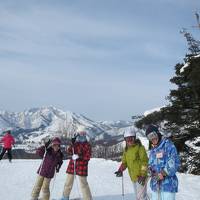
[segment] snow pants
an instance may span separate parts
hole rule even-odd
[[[87,177],[85,176],[80,176],[76,175],[75,179],[77,176],[79,179],[81,190],[83,196],[83,200],[92,200],[92,196],[90,190],[87,180]],[[72,174],[67,174],[67,176],[66,181],[64,186],[63,197],[69,197],[73,184],[74,180],[74,175]]]
[[[156,192],[152,191],[151,194],[151,200],[175,200],[175,194],[177,193],[167,192],[161,192],[163,191],[159,192]]]
[[[11,148],[3,148],[1,153],[0,156],[0,160],[1,160],[6,152],[7,151],[8,158],[11,163],[12,157],[12,155]]]
[[[33,198],[30,200],[37,200],[39,196],[41,190],[42,188],[42,196],[41,200],[49,200],[50,196],[50,190],[49,188],[51,179],[50,178],[46,178],[42,176],[38,175],[36,182],[32,191],[31,197]]]
[[[143,200],[147,200],[147,189],[146,185],[144,186],[140,184],[137,182],[131,182],[133,183],[134,195],[134,199],[138,200],[136,199]]]

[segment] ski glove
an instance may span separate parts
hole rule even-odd
[[[77,154],[73,154],[72,156],[72,160],[77,160],[79,157],[79,155]]]
[[[51,144],[51,140],[50,139],[46,142],[45,143],[45,149],[48,149],[50,144]]]
[[[147,175],[150,177],[154,177],[158,175],[157,174],[156,170],[149,166],[147,171]]]
[[[138,176],[138,183],[144,186],[145,185],[146,177],[144,176]]]
[[[57,165],[56,168],[56,173],[59,173],[60,167],[60,165]]]
[[[148,170],[148,176],[149,176],[158,181],[163,180],[167,175],[167,174],[163,169],[162,171],[158,173],[155,171],[151,169],[152,170]]]
[[[164,180],[167,175],[167,173],[163,170],[159,173],[157,173],[156,178],[158,180]]]
[[[76,137],[72,137],[74,138],[71,138],[71,143],[74,144],[76,140]]]
[[[76,141],[77,136],[78,138],[78,134],[75,134],[71,139],[71,143],[74,144]]]
[[[122,177],[123,176],[123,172],[121,171],[117,171],[114,173],[116,176],[117,177]]]

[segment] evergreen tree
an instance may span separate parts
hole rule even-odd
[[[191,53],[193,55],[198,55],[200,52],[200,41],[194,39],[192,35],[190,34],[192,33],[187,32],[186,29],[183,29],[181,32],[184,36],[186,39],[188,43],[188,49]]]
[[[194,39],[190,33],[183,32],[186,39],[188,43],[189,54],[184,58],[184,63],[180,63],[176,64],[175,69],[175,76],[169,80],[170,82],[176,85],[176,88],[171,90],[169,95],[167,98],[169,101],[169,105],[163,108],[158,112],[153,113],[144,117],[135,123],[138,128],[142,128],[149,124],[156,124],[161,125],[162,122],[162,128],[173,133],[176,137],[175,142],[178,148],[181,153],[182,163],[182,171],[185,171],[193,173],[200,174],[200,153],[195,148],[200,146],[199,139],[200,141],[200,42]],[[192,148],[190,144],[192,144]]]
[[[165,108],[165,117],[168,122],[168,126],[180,127],[184,127],[185,130],[189,130],[188,133],[196,133],[195,129],[198,130],[200,129],[200,56],[190,56],[186,58],[186,65],[181,64],[177,64],[175,68],[176,72],[176,76],[169,80],[173,83],[177,85],[177,89],[171,90],[168,98],[170,102],[170,106]],[[181,132],[181,128],[179,132]]]

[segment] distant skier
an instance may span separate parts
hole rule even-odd
[[[92,196],[90,190],[87,180],[88,170],[88,163],[91,157],[91,147],[86,137],[86,131],[83,127],[79,127],[77,131],[77,135],[76,136],[72,138],[72,143],[69,147],[67,151],[68,154],[72,156],[71,157],[66,173],[67,171],[67,176],[66,181],[64,187],[62,200],[69,200],[70,193],[73,185],[74,179],[77,174],[78,179],[79,177],[80,185],[83,197],[83,200],[92,200]]]
[[[161,134],[156,126],[152,125],[151,125],[147,128],[146,133],[146,135],[152,146],[149,157],[149,173],[151,177],[150,188],[151,186],[152,194],[152,200],[158,200],[156,199],[165,200],[175,200],[175,195],[177,191],[178,193],[178,180],[176,174],[177,171],[180,165],[180,162],[178,154],[176,148],[170,139],[164,138],[162,138]]]
[[[11,135],[11,131],[9,129],[4,136],[0,141],[0,143],[3,143],[3,147],[2,151],[0,155],[0,160],[1,160],[6,152],[7,151],[8,158],[11,163],[12,159],[12,147],[15,143],[14,137]]]
[[[50,196],[50,192],[49,188],[51,179],[54,177],[55,172],[58,173],[61,166],[63,162],[63,155],[60,149],[61,141],[58,137],[56,137],[51,141],[50,139],[49,141],[45,143],[46,144],[38,149],[37,148],[36,154],[37,154],[44,159],[43,160],[37,172],[38,174],[38,176],[31,195],[31,200],[38,200],[38,199],[40,192],[41,188],[43,193],[42,195],[42,199],[40,200],[49,200]]]
[[[146,190],[147,172],[148,159],[146,151],[144,147],[139,140],[136,140],[136,134],[135,130],[131,129],[127,129],[124,134],[124,139],[126,143],[126,145],[122,158],[122,163],[119,168],[115,173],[117,177],[119,177],[123,176],[123,172],[127,167],[129,174],[129,175],[133,184],[134,192],[134,199],[146,200],[147,198]]]

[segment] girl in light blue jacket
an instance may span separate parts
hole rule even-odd
[[[149,171],[151,176],[151,180],[150,185],[152,192],[152,200],[175,200],[175,195],[178,191],[178,180],[176,174],[177,171],[180,165],[180,162],[178,154],[176,148],[172,142],[168,139],[162,139],[160,132],[159,132],[157,127],[153,125],[151,125],[147,128],[146,133],[146,135],[152,145],[149,156]]]

